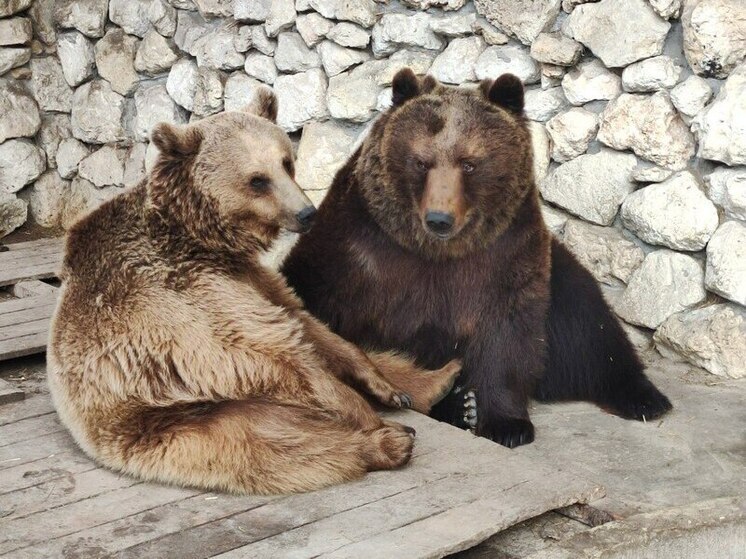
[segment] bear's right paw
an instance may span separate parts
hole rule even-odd
[[[534,427],[530,420],[517,418],[508,418],[500,417],[484,423],[478,427],[477,434],[490,439],[500,444],[509,448],[514,448],[534,441]]]
[[[370,433],[370,446],[365,455],[368,471],[394,469],[402,466],[410,461],[414,445],[414,429],[392,422],[387,422],[384,426]]]

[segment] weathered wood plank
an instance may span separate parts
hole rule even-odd
[[[46,238],[29,241],[24,241],[6,245],[9,249],[9,251],[3,254],[10,252],[31,249],[35,249],[50,246],[55,246],[62,250],[64,246],[64,237],[53,237],[51,238]]]
[[[55,454],[66,451],[75,446],[69,434],[65,431],[60,431],[39,437],[31,441],[23,441],[0,447],[0,471],[10,467],[14,467]]]
[[[64,430],[64,426],[60,422],[56,414],[50,413],[41,416],[20,420],[11,424],[4,426],[0,432],[0,447],[31,440],[37,437]]]
[[[0,410],[0,427],[21,420],[55,412],[49,395],[32,395],[22,402],[3,406]]]
[[[9,404],[23,400],[25,396],[23,390],[0,378],[0,405]]]
[[[51,321],[51,316],[37,319],[22,323],[5,326],[0,326],[0,342],[19,339],[35,334],[48,332]]]
[[[45,279],[57,276],[59,271],[60,259],[53,259],[49,262],[38,262],[34,264],[17,268],[4,269],[0,269],[0,286],[12,284],[24,279]]]
[[[6,360],[42,352],[46,350],[48,335],[48,331],[39,332],[21,337],[0,341],[0,360]]]
[[[11,250],[0,253],[0,263],[4,266],[10,264],[19,265],[36,257],[47,256],[55,257],[60,260],[62,259],[62,246],[51,244],[36,247]]]
[[[18,325],[45,318],[48,319],[52,316],[56,305],[54,301],[41,302],[36,306],[18,311],[4,312],[0,308],[0,328]]]
[[[39,296],[52,296],[56,297],[59,291],[59,288],[39,280],[23,280],[13,285],[11,289],[14,296],[19,298],[23,298]]]
[[[51,305],[55,304],[56,298],[49,295],[43,295],[41,296],[27,297],[7,300],[0,302],[0,316],[11,313],[31,309],[42,306]]]
[[[42,483],[94,469],[97,467],[89,458],[82,454],[80,450],[71,448],[71,450],[50,455],[40,459],[11,466],[2,470],[0,477],[0,496],[16,491],[25,489]]]

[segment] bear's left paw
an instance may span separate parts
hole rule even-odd
[[[672,409],[672,405],[668,398],[662,394],[648,379],[644,378],[627,386],[614,396],[614,400],[606,406],[610,412],[623,418],[644,421],[656,419]]]
[[[509,448],[514,448],[534,441],[534,427],[530,420],[517,418],[506,418],[502,417],[493,419],[493,420],[478,428],[477,434],[488,438],[500,444]]]

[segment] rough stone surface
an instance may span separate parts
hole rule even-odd
[[[275,63],[272,57],[256,52],[251,52],[246,55],[244,67],[246,74],[268,84],[273,84],[277,77],[278,73]]]
[[[729,165],[735,165],[746,164],[746,61],[732,73],[720,90],[714,101],[701,112],[697,116],[692,122],[692,129],[695,133],[699,142],[699,150],[698,155],[706,159],[721,161]]]
[[[440,7],[446,10],[457,10],[461,8],[466,4],[466,0],[401,0],[406,5],[423,10],[426,10],[431,7]]]
[[[565,213],[550,206],[542,204],[541,209],[542,214],[545,224],[552,234],[560,238],[563,237],[564,229],[570,217]]]
[[[309,190],[321,190],[328,189],[336,173],[351,153],[361,130],[359,126],[345,126],[335,122],[311,122],[304,127],[297,153],[296,170],[296,179],[302,188]]]
[[[82,85],[76,90],[73,96],[72,117],[72,126],[73,136],[85,142],[96,144],[100,144],[120,141],[126,139],[127,135],[123,125],[123,120],[125,105],[125,99],[113,90],[109,82],[102,80],[93,80]]]
[[[671,25],[660,17],[645,0],[602,0],[597,3],[584,4],[576,7],[563,24],[562,32],[587,46],[608,68],[621,67],[642,59],[662,54],[665,39]]]
[[[586,152],[591,141],[595,136],[598,129],[598,118],[596,114],[579,107],[575,107],[550,119],[547,123],[547,131],[552,139],[552,159],[558,162],[566,162]]]
[[[315,13],[306,14],[299,16],[296,21],[296,29],[301,36],[308,47],[313,47],[323,40],[335,26],[334,22],[330,21],[314,12]],[[341,23],[337,25],[355,25],[348,23]],[[367,32],[363,31],[368,38]]]
[[[107,144],[80,161],[78,168],[78,172],[79,176],[89,181],[98,187],[103,187],[112,185],[123,186],[124,162],[126,155],[126,151]]]
[[[314,68],[319,67],[321,63],[319,53],[308,48],[302,38],[298,33],[290,32],[284,32],[279,35],[277,48],[275,54],[275,63],[278,69],[283,72],[293,73],[302,72]]]
[[[625,238],[619,230],[612,228],[588,224],[578,220],[568,220],[564,227],[563,242],[585,267],[593,273],[597,280],[609,285],[619,285],[619,281],[627,283],[634,271],[638,268],[645,258],[645,252],[633,242]]]
[[[631,149],[635,154],[656,164],[676,170],[683,169],[694,154],[695,146],[694,138],[686,125],[676,111],[666,93],[658,92],[652,95],[623,94],[608,104],[601,117],[598,139],[606,145],[619,150]]]
[[[635,187],[628,177],[637,162],[633,155],[606,150],[602,150],[595,154],[585,154],[559,166],[541,183],[540,189],[544,199],[562,207],[576,215],[599,225],[611,225],[622,202]]]
[[[326,34],[327,38],[342,46],[353,48],[364,48],[368,46],[371,37],[369,32],[357,25],[347,22],[341,22],[330,28]]]
[[[306,72],[290,75],[282,75],[277,78],[274,85],[274,90],[278,98],[279,109],[278,118],[278,124],[289,133],[299,129],[305,124],[316,119],[323,120],[329,115],[326,103],[327,80],[322,70],[317,68]]]
[[[487,47],[482,53],[477,60],[475,68],[476,78],[481,79],[495,79],[504,73],[511,73],[515,75],[525,84],[530,84],[538,82],[540,78],[540,68],[536,61],[532,59],[525,47],[513,45]]]
[[[277,36],[280,32],[291,27],[296,19],[296,11],[294,5],[294,0],[272,0],[268,14],[264,26],[268,36],[273,37]]]
[[[539,34],[531,45],[530,53],[533,58],[539,62],[562,66],[573,66],[581,57],[583,50],[583,46],[579,43],[557,32],[553,33],[543,33]]]
[[[67,112],[71,111],[73,93],[63,76],[62,67],[55,57],[33,58],[30,63],[31,73],[31,90],[40,109],[47,111]]]
[[[0,20],[0,46],[5,46],[24,45],[30,43],[33,35],[32,28],[32,24],[30,19],[23,17],[14,17],[9,19]]]
[[[0,239],[25,223],[27,219],[27,215],[28,211],[26,202],[18,197],[14,194],[8,193],[0,189]]]
[[[190,111],[194,111],[194,101],[196,89],[198,70],[196,63],[188,59],[182,59],[177,62],[171,67],[168,78],[166,83],[166,87],[169,94],[179,105]]]
[[[324,41],[317,47],[317,51],[320,56],[322,65],[328,77],[336,76],[351,67],[362,63],[370,59],[371,55],[368,52],[343,47],[331,41]]]
[[[530,122],[530,128],[534,158],[533,159],[534,179],[538,185],[546,177],[550,163],[551,143],[545,126],[537,122]]]
[[[706,105],[712,97],[712,89],[706,80],[698,76],[691,76],[671,90],[670,95],[672,103],[681,114],[690,117],[696,116]]]
[[[476,14],[472,13],[463,13],[444,17],[434,18],[431,22],[430,27],[436,34],[451,37],[460,37],[471,34],[473,27],[476,22]]]
[[[678,83],[682,69],[672,57],[661,55],[637,62],[625,68],[622,74],[622,83],[626,92],[648,92],[671,88]]]
[[[746,306],[746,224],[738,221],[729,221],[722,224],[712,236],[707,246],[707,261],[705,283],[707,288],[725,298]]]
[[[0,48],[0,75],[4,74],[8,71],[19,66],[26,64],[29,60],[31,56],[31,49],[23,47],[11,47],[9,48]]]
[[[402,48],[411,47],[418,47],[433,50],[440,50],[444,45],[443,40],[433,32],[430,26],[431,16],[425,13],[418,13],[411,15],[404,14],[386,13],[373,28],[372,37],[372,45],[373,53],[377,56],[389,55]]]
[[[61,220],[61,225],[66,229],[68,229],[81,218],[104,202],[114,197],[122,191],[121,187],[111,186],[102,188],[98,188],[82,177],[76,177],[72,182],[70,188],[70,194],[65,204]]]
[[[9,193],[13,193],[18,191],[41,174],[46,168],[44,152],[29,141],[12,139],[0,144],[0,190]]]
[[[63,140],[72,137],[70,117],[68,114],[56,113],[47,113],[42,118],[42,124],[37,137],[37,145],[42,148],[46,155],[47,167],[56,167],[56,155],[59,145]]]
[[[561,0],[533,0],[529,2],[516,2],[512,0],[475,0],[476,10],[500,29],[515,37],[525,44],[529,44],[536,38],[538,34],[550,28],[556,19],[559,12]]]
[[[665,321],[653,336],[657,348],[662,354],[674,357],[684,357],[687,361],[716,375],[725,377],[740,378],[746,376],[746,310],[738,305],[726,304],[716,304],[711,306],[674,314]]]
[[[327,102],[331,116],[335,118],[355,122],[365,122],[373,116],[376,108],[381,88],[375,81],[374,76],[362,68],[330,78],[327,94]]]
[[[640,267],[632,274],[627,287],[615,307],[616,312],[626,321],[636,325],[654,329],[670,316],[701,303],[706,297],[704,286],[704,271],[701,264],[693,257],[667,250],[660,250],[648,254]]]
[[[700,189],[697,179],[690,172],[682,172],[665,181],[642,188],[629,195],[622,205],[621,218],[624,226],[647,243],[665,246],[676,250],[694,251],[703,249],[719,224],[717,210]]]
[[[491,24],[483,20],[479,19],[475,21],[472,27],[472,31],[482,37],[488,45],[494,46],[499,45],[503,45],[509,42],[509,37],[501,32]]]
[[[326,18],[344,21],[350,21],[367,28],[372,27],[376,20],[378,9],[376,3],[372,0],[357,0],[353,2],[346,0],[308,0],[308,5]]]
[[[97,38],[103,36],[107,17],[109,0],[57,0],[55,3],[54,18],[57,24],[62,28],[72,28],[76,29],[88,37]]]
[[[689,64],[697,74],[707,77],[725,78],[746,56],[746,0],[689,0],[685,4],[682,16],[684,52]]]
[[[156,75],[167,71],[179,58],[178,49],[172,41],[159,34],[155,29],[151,29],[145,35],[137,51],[134,62],[134,66],[137,71],[151,75]]]
[[[143,37],[150,27],[150,23],[148,13],[151,0],[109,0],[109,9],[108,16],[111,21],[119,26],[128,34]]]
[[[746,222],[746,168],[743,167],[739,168],[718,168],[704,178],[708,186],[708,196],[714,203],[723,208],[727,217],[738,219]]]
[[[85,144],[74,138],[68,138],[61,141],[56,152],[56,161],[57,171],[62,178],[68,179],[73,177],[77,172],[79,162],[91,152]]]
[[[68,84],[74,87],[89,79],[93,74],[95,66],[95,58],[93,44],[82,34],[76,31],[58,34],[57,51],[62,67],[63,74]]]
[[[139,42],[136,38],[126,34],[119,28],[110,28],[102,39],[97,42],[94,49],[96,65],[99,75],[110,83],[114,92],[127,96],[138,86],[139,78],[135,70],[134,61]]]
[[[583,63],[570,71],[562,78],[562,85],[566,98],[574,105],[578,106],[596,100],[607,100],[614,99],[622,93],[621,78],[607,69],[600,61],[594,59]]]
[[[37,104],[31,95],[18,83],[14,81],[0,79],[0,144],[9,138],[24,137],[31,137],[37,132],[41,124],[41,120]]]
[[[28,191],[27,197],[29,213],[35,222],[43,227],[58,227],[70,187],[69,181],[63,180],[56,171],[52,170],[42,174]]]
[[[475,66],[477,60],[485,49],[486,45],[480,37],[471,37],[467,38],[459,38],[452,40],[443,52],[434,59],[430,72],[435,78],[442,82],[452,84],[458,84],[476,79]]]
[[[206,116],[218,113],[222,110],[223,106],[224,80],[224,76],[220,71],[206,67],[201,67],[196,70],[195,84],[193,104],[193,114],[199,116]]]
[[[236,45],[238,34],[238,29],[229,23],[225,23],[211,30],[195,40],[189,52],[196,57],[198,66],[228,70],[241,68],[244,63],[244,54],[236,49]]]
[[[124,166],[124,172],[123,179],[125,188],[137,185],[146,175],[145,162],[148,144],[142,142],[134,144],[129,151]]]
[[[152,0],[148,9],[147,17],[150,22],[158,33],[165,37],[173,37],[176,29],[177,21],[177,14],[176,9],[164,0]]]
[[[224,98],[224,111],[239,111],[251,103],[256,94],[256,90],[262,86],[260,82],[248,76],[237,73],[229,78],[225,83]]]
[[[400,70],[407,67],[412,69],[415,74],[424,74],[428,72],[434,59],[434,55],[432,53],[407,50],[396,51],[386,62],[382,62],[381,67],[376,76],[376,80],[379,85],[391,85],[394,76]]]
[[[646,161],[640,160],[632,172],[631,177],[635,182],[650,183],[660,183],[672,177],[675,171],[654,165]]]
[[[570,106],[561,87],[555,87],[547,89],[530,89],[525,92],[525,113],[528,118],[535,121],[544,122],[550,119],[558,113]]]
[[[166,122],[174,124],[183,124],[187,122],[186,114],[169,96],[165,85],[161,84],[145,88],[139,88],[134,97],[136,110],[135,131],[136,139],[142,141],[148,139],[153,127],[160,122]]]
[[[266,21],[270,11],[272,0],[234,0],[234,18],[239,21],[262,22]]]
[[[25,10],[30,7],[34,0],[6,0],[0,6],[0,17],[7,17],[13,15],[17,13]]]

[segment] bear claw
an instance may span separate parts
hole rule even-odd
[[[477,405],[475,392],[472,390],[467,390],[463,397],[463,408],[464,412],[462,418],[466,426],[471,432],[475,431],[477,425],[478,419]]]

